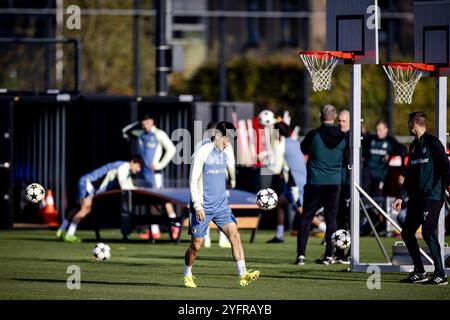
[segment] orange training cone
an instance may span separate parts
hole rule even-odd
[[[43,217],[44,223],[48,225],[50,227],[57,227],[59,226],[58,219],[58,214],[55,205],[53,196],[52,191],[51,189],[48,189],[46,198],[45,199],[45,206],[43,207],[41,212]]]

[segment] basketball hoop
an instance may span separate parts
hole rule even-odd
[[[385,63],[383,67],[387,75],[392,83],[394,91],[394,103],[401,104],[411,104],[415,88],[418,82],[422,76],[424,72],[432,72],[435,70],[435,66],[426,64],[416,63]]]
[[[316,91],[331,90],[331,78],[334,70],[340,60],[353,60],[353,53],[346,53],[338,51],[303,51],[298,53],[299,54],[310,75],[312,79],[313,85],[313,90]]]

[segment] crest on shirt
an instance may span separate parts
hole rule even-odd
[[[422,154],[423,152],[425,155],[426,151],[426,147],[425,146],[422,150]]]
[[[382,144],[382,148],[385,149],[386,149],[388,145],[387,142],[385,142]]]

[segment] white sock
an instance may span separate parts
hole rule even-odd
[[[318,227],[321,232],[326,232],[326,224],[325,222],[321,222]]]
[[[78,225],[77,224],[72,222],[69,227],[67,233],[68,236],[72,236],[75,235],[75,234],[77,230]]]
[[[156,234],[160,233],[159,225],[157,224],[152,224],[151,227],[151,232],[152,234]]]
[[[183,271],[184,276],[192,276],[192,266],[189,266],[185,265],[184,268],[184,273]]]
[[[176,213],[174,212],[170,212],[172,213],[168,213],[168,217],[171,219],[175,219],[176,217]]]
[[[229,242],[229,241],[225,234],[221,231],[219,231],[219,241],[222,242]]]
[[[239,276],[241,276],[245,275],[246,271],[245,260],[239,260],[241,261],[237,261],[237,271]]]
[[[59,230],[66,231],[68,226],[70,225],[70,221],[69,221],[66,219],[64,219],[60,227],[59,226]]]
[[[210,230],[208,226],[206,233],[206,234],[204,238],[210,238]]]
[[[276,238],[281,239],[285,238],[284,237],[284,225],[277,225],[276,230]]]

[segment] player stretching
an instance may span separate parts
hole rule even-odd
[[[78,186],[78,196],[79,206],[76,211],[71,211],[65,219],[56,234],[57,237],[69,243],[77,243],[82,241],[75,234],[78,226],[82,219],[88,215],[91,211],[94,194],[118,188],[125,190],[130,190],[136,188],[133,183],[132,177],[141,171],[142,159],[137,156],[133,156],[130,161],[117,161],[106,164],[95,170],[82,176],[79,181]]]
[[[414,112],[409,114],[408,127],[410,134],[415,137],[409,148],[409,156],[405,180],[402,193],[402,199],[396,199],[393,206],[394,211],[400,212],[403,202],[408,196],[407,213],[401,235],[406,245],[414,264],[414,270],[401,282],[412,283],[421,283],[439,285],[447,285],[448,281],[443,266],[439,241],[437,235],[437,229],[440,213],[444,203],[445,195],[445,187],[449,188],[450,182],[450,164],[442,144],[437,138],[426,132],[426,115],[422,112]],[[435,268],[433,276],[429,279],[426,274],[420,254],[419,247],[415,234],[420,225],[422,225],[422,235],[429,249]]]
[[[190,177],[190,190],[191,200],[189,220],[189,234],[191,234],[191,240],[190,245],[185,255],[184,278],[184,284],[186,287],[193,288],[197,287],[192,274],[192,267],[202,246],[208,225],[212,221],[217,225],[219,229],[225,233],[231,244],[233,257],[237,264],[237,269],[239,277],[239,284],[243,287],[248,285],[251,281],[255,281],[260,275],[260,271],[247,271],[245,266],[244,253],[237,226],[236,220],[228,205],[228,200],[226,192],[226,177],[228,156],[224,151],[229,145],[231,141],[235,136],[235,128],[233,124],[228,122],[219,122],[216,127],[216,132],[209,143],[202,145],[199,150],[195,152],[192,158]]]

